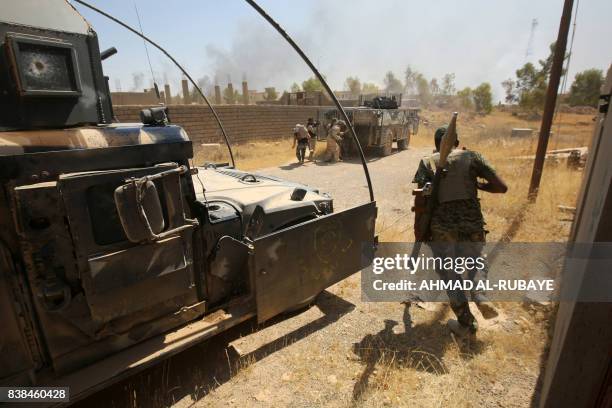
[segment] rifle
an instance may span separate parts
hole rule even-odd
[[[454,147],[457,139],[456,128],[456,122],[458,113],[454,111],[446,132],[442,138],[440,145],[439,156],[439,161],[435,171],[434,178],[431,184],[430,193],[429,197],[426,201],[426,208],[417,219],[417,204],[413,208],[415,212],[415,243],[412,249],[411,257],[416,258],[420,250],[423,241],[427,240],[430,234],[430,225],[434,210],[438,203],[438,193],[440,182],[446,169],[447,161],[448,156]],[[419,196],[415,197],[415,205]]]

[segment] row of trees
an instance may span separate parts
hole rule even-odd
[[[530,61],[515,71],[515,79],[510,78],[501,83],[506,93],[505,102],[509,104],[516,104],[525,111],[539,112],[543,109],[553,57],[555,44],[553,42],[550,46],[550,51],[547,59],[539,60],[537,66]],[[600,90],[603,82],[603,71],[598,69],[589,69],[576,74],[565,101],[572,106],[591,106],[596,107],[598,103]],[[565,58],[569,58],[569,53]]]
[[[449,106],[458,105],[467,110],[473,110],[484,113],[490,113],[492,109],[492,96],[490,84],[484,83],[473,89],[468,87],[458,91],[456,89],[454,73],[446,73],[440,81],[436,78],[428,79],[421,73],[408,66],[404,73],[404,81],[398,78],[391,70],[384,75],[382,89],[373,83],[361,83],[358,77],[349,76],[345,81],[345,90],[349,91],[354,95],[376,93],[380,91],[391,93],[400,93],[418,99],[421,106],[428,107],[433,105],[440,106]]]

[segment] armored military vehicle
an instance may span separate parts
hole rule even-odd
[[[183,128],[168,123],[163,106],[142,111],[143,124],[113,124],[113,110],[95,31],[66,0],[3,2],[0,18],[0,276],[0,386],[71,386],[71,401],[252,317],[261,322],[312,299],[325,288],[362,268],[362,246],[373,244],[376,209],[374,201],[334,214],[332,198],[313,188],[224,166],[191,166],[192,144]]]
[[[398,150],[404,150],[408,148],[411,136],[418,133],[420,108],[416,107],[405,108],[401,107],[402,94],[385,96],[371,95],[362,95],[359,99],[359,107],[345,107],[347,114],[353,125],[362,148],[372,150],[381,156],[387,156],[392,153],[393,143],[397,143]],[[323,118],[322,127],[327,130],[332,119],[339,118],[337,109],[330,109],[318,114]],[[357,152],[357,148],[354,142],[348,137],[343,142],[343,154],[351,156]],[[321,136],[326,138],[326,132],[320,132]]]

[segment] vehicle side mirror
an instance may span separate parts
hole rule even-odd
[[[119,217],[125,233],[130,242],[135,242],[152,241],[164,230],[165,225],[162,208],[157,189],[153,181],[144,178],[142,179],[132,179],[127,183],[117,188],[114,193],[115,201]]]

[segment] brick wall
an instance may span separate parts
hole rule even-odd
[[[304,106],[219,105],[215,107],[231,141],[235,143],[242,143],[257,140],[272,140],[292,136],[292,130],[296,123],[305,124],[309,117],[317,117],[318,107]],[[169,105],[169,115],[172,123],[182,126],[195,144],[208,143],[223,143],[222,136],[212,114],[206,105]],[[128,105],[114,106],[115,115],[120,122],[140,122],[139,115],[142,106]],[[329,109],[328,106],[321,109]]]

